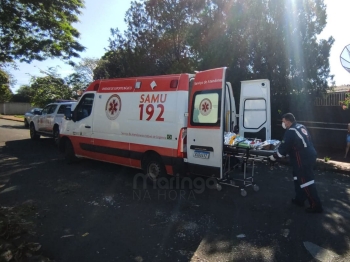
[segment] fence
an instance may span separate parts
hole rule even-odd
[[[314,106],[341,106],[341,101],[344,101],[346,98],[348,93],[349,95],[350,93],[348,92],[338,92],[336,93],[330,93],[325,95],[325,97],[316,97],[314,102]]]
[[[4,103],[0,103],[0,114],[7,115],[24,115],[25,113],[29,111],[33,108],[30,103],[11,102],[8,102]]]
[[[308,130],[311,135],[314,145],[318,148],[338,149],[343,150],[346,144],[347,127],[347,123],[324,122],[308,121],[298,120],[297,117],[297,122],[302,124],[306,126]],[[282,140],[285,130],[281,126],[281,120],[276,120],[272,122],[272,138]]]

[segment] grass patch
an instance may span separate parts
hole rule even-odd
[[[24,115],[14,115],[14,117],[20,118],[24,119]]]

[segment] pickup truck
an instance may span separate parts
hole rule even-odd
[[[44,107],[40,114],[34,116],[29,124],[30,136],[32,140],[36,140],[40,138],[40,136],[50,137],[54,138],[55,143],[57,146],[59,141],[60,127],[61,123],[65,113],[66,108],[71,108],[76,105],[77,102],[59,102],[55,103],[51,103]]]

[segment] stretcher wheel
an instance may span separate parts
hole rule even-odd
[[[253,188],[253,189],[255,192],[259,191],[259,186],[258,185],[254,185]]]
[[[218,183],[216,184],[216,188],[219,192],[220,191],[222,190],[222,186]]]
[[[243,197],[247,196],[247,191],[243,189],[241,189],[241,194]]]

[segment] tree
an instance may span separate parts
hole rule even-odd
[[[33,96],[31,100],[31,103],[36,106],[43,107],[49,103],[53,102],[57,100],[68,100],[72,99],[72,91],[65,83],[63,79],[50,76],[43,77],[37,77],[32,79],[31,87],[30,87],[33,91]]]
[[[330,74],[329,63],[330,48],[335,40],[331,37],[326,40],[318,40],[317,37],[326,25],[326,7],[323,0],[204,0],[146,0],[142,2],[133,2],[126,14],[125,20],[129,27],[122,35],[117,29],[113,29],[108,50],[95,71],[95,77],[103,78],[190,72],[224,66],[229,68],[226,78],[237,88],[242,80],[265,78],[271,80],[271,92],[273,105],[284,111],[288,109],[293,102],[294,106],[311,105],[305,101],[328,90],[328,82],[334,77]],[[235,97],[239,98],[239,88],[235,92]],[[291,94],[299,99],[290,100]]]
[[[0,102],[6,102],[10,101],[10,100],[12,96],[12,92],[10,89],[10,84],[9,86],[10,80],[10,78],[8,74],[4,71],[0,69]]]
[[[50,57],[59,57],[67,61],[72,57],[79,57],[78,53],[85,49],[77,40],[79,37],[79,32],[71,25],[78,21],[78,16],[81,12],[80,10],[84,7],[83,0],[72,0],[58,1],[44,0],[40,1],[34,0],[0,0],[0,64],[7,62],[11,62],[18,59],[28,63],[33,60],[37,60],[41,61]]]
[[[64,80],[67,85],[71,90],[72,94],[72,98],[77,99],[80,97],[82,92],[86,89],[88,85],[84,76],[77,73],[72,73],[74,74],[71,74],[67,77]]]
[[[86,87],[89,84],[93,81],[94,77],[94,70],[97,66],[99,62],[99,59],[97,58],[82,58],[80,62],[76,65],[74,67],[75,73],[73,74],[76,74],[75,78],[77,78],[78,75],[79,77],[79,81],[81,84],[81,85]]]
[[[82,58],[80,62],[76,65],[74,67],[75,72],[71,74],[64,79],[66,84],[72,89],[74,99],[78,99],[78,98],[84,89],[85,90],[89,84],[93,81],[94,77],[94,70],[97,66],[99,62],[99,58]]]
[[[105,53],[99,61],[96,68],[95,68],[93,72],[94,74],[94,79],[107,79],[119,77],[124,77],[128,76],[132,74],[129,70],[128,65],[129,64],[124,62],[129,61],[123,58],[126,57],[126,53],[123,49],[119,49],[117,50],[111,50]]]
[[[151,0],[139,2],[133,1],[129,9],[126,14],[125,20],[129,27],[122,36],[118,29],[111,29],[111,35],[109,47],[101,62],[96,70],[95,78],[126,77],[130,76],[147,75],[166,74],[177,73],[186,71],[193,72],[195,68],[196,57],[193,54],[190,46],[187,41],[189,29],[195,12],[197,1],[183,0]]]
[[[72,89],[67,85],[65,81],[57,72],[57,68],[52,67],[45,71],[43,70],[40,72],[46,76],[41,77],[37,77],[33,76],[31,80],[30,90],[31,98],[31,103],[36,106],[43,107],[47,104],[53,102],[57,100],[69,100],[73,98]]]
[[[22,85],[12,97],[11,101],[14,102],[25,102],[29,103],[31,102],[31,98],[33,95],[32,89],[31,89],[29,85]]]

